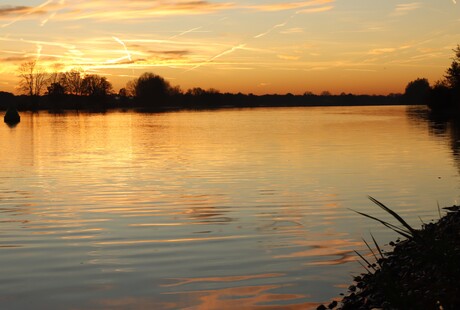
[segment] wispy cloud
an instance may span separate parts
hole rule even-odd
[[[391,53],[396,51],[398,49],[396,48],[375,48],[377,49],[373,49],[368,52],[369,55],[379,55]]]
[[[311,8],[303,9],[298,11],[297,13],[317,13],[329,11],[335,8],[333,7],[335,6],[322,6],[324,7]]]
[[[93,1],[79,0],[75,0],[68,2],[61,0],[49,0],[37,6],[0,6],[0,19],[9,20],[6,24],[0,25],[1,29],[7,27],[21,20],[33,18],[38,15],[44,15],[48,14],[48,17],[41,21],[40,24],[44,25],[52,18],[65,21],[90,19],[95,20],[117,21],[128,20],[140,22],[148,18],[170,16],[206,14],[234,7],[234,3],[185,0],[165,1],[141,1],[135,0],[127,1],[91,0]],[[59,12],[59,16],[55,15]]]
[[[220,11],[231,10],[255,10],[265,12],[272,12],[290,10],[298,10],[298,13],[310,13],[327,11],[334,7],[330,5],[336,0],[312,0],[308,1],[251,5],[240,5],[233,2],[219,2],[199,0],[151,1],[140,0],[122,1],[96,0],[91,1],[79,0],[75,0],[67,2],[62,0],[49,0],[37,6],[8,6],[0,7],[0,19],[9,20],[9,22],[0,27],[7,27],[21,20],[33,17],[39,15],[47,15],[49,16],[38,23],[43,26],[52,19],[64,21],[79,20],[118,21],[127,21],[140,23],[147,19],[158,17],[208,14]]]
[[[0,16],[15,15],[20,14],[24,14],[28,12],[31,8],[32,7],[24,6],[4,6],[0,7]]]
[[[35,7],[18,6],[14,7],[4,7],[2,10],[0,7],[0,17],[6,17],[15,16],[9,22],[0,26],[0,28],[5,28],[12,25],[17,22],[30,15],[45,14],[46,12],[45,7],[52,3],[54,0],[49,0]]]
[[[405,15],[412,11],[416,10],[422,7],[422,4],[419,2],[412,2],[414,3],[397,4],[392,14],[394,16],[400,16]]]
[[[302,28],[296,27],[298,28],[291,28],[280,31],[280,33],[285,34],[292,34],[303,33],[304,31],[304,29]]]
[[[307,8],[306,7],[318,6],[335,2],[335,0],[313,0],[311,1],[295,2],[277,3],[267,4],[255,5],[245,6],[245,8],[253,9],[261,11],[278,11]]]
[[[284,55],[277,55],[278,58],[284,60],[286,60],[295,61],[300,59],[300,56]]]

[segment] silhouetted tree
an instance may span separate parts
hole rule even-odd
[[[455,55],[451,64],[450,68],[447,69],[446,72],[445,78],[448,86],[452,89],[456,89],[460,88],[460,45],[457,45],[457,48],[453,50],[455,54]]]
[[[112,84],[108,81],[106,77],[102,77],[98,75],[87,75],[82,81],[82,94],[89,96],[96,97],[105,97],[109,95],[112,91]]]
[[[455,54],[451,66],[447,69],[443,80],[437,82],[430,93],[428,105],[432,110],[450,114],[451,115],[460,116],[460,45],[457,45],[457,48],[453,50]]]
[[[121,88],[118,93],[119,98],[120,97],[124,97],[122,98],[128,97],[128,96],[126,88]]]
[[[49,74],[49,84],[58,83],[62,83],[63,78],[64,74],[61,69],[65,66],[63,64],[57,63],[51,66],[52,69],[50,73]]]
[[[172,93],[173,88],[171,87],[170,83],[160,76],[152,73],[143,73],[138,79],[133,82],[136,100],[143,106],[158,107],[164,106],[166,103],[168,98]]]
[[[436,112],[441,111],[448,111],[452,110],[451,94],[451,90],[447,84],[443,81],[438,81],[433,87],[430,92],[428,99],[428,107],[432,110]]]
[[[48,101],[50,104],[50,108],[54,110],[58,110],[62,108],[61,105],[63,105],[63,103],[65,95],[65,87],[58,82],[53,82],[55,83],[51,83],[51,85],[47,87],[47,91]]]
[[[42,67],[38,66],[36,60],[23,63],[19,66],[18,71],[20,79],[20,89],[26,94],[30,96],[40,96],[42,91],[46,86],[48,82],[48,75]]]
[[[5,110],[15,103],[14,100],[15,100],[15,96],[11,93],[2,91],[0,91],[0,109]]]
[[[186,93],[186,95],[195,96],[200,96],[205,94],[206,92],[205,90],[199,87],[195,87],[195,88],[188,89]]]
[[[136,93],[137,79],[133,80],[131,80],[127,82],[126,87],[126,93],[128,97],[135,97],[136,95]]]
[[[427,102],[430,91],[431,88],[427,79],[425,78],[417,78],[417,79],[408,83],[406,87],[403,99],[405,103],[410,104],[426,104]]]
[[[66,91],[64,86],[57,82],[53,83],[47,87],[47,95],[50,96],[56,97],[64,95]]]
[[[82,83],[83,81],[83,71],[80,69],[73,69],[70,71],[66,72],[62,75],[60,79],[60,83],[65,87],[66,91],[67,92],[73,95],[82,95],[83,93]]]

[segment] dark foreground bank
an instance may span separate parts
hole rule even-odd
[[[448,213],[435,223],[424,224],[421,229],[416,231],[413,237],[395,244],[391,243],[394,248],[392,252],[380,255],[377,249],[374,254],[377,258],[375,264],[368,265],[369,272],[355,277],[354,284],[349,287],[348,293],[339,303],[333,302],[328,305],[320,305],[317,309],[455,309],[459,309],[460,303],[460,206],[447,207]],[[373,263],[375,259],[367,261]]]

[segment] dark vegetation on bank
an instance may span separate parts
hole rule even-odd
[[[20,111],[27,111],[48,110],[53,111],[76,110],[87,110],[104,111],[110,109],[139,109],[149,111],[163,111],[183,109],[213,109],[222,108],[313,106],[359,106],[370,105],[427,104],[434,113],[454,115],[460,115],[460,45],[454,50],[455,56],[443,79],[431,86],[426,78],[418,78],[407,85],[404,94],[374,95],[357,95],[343,93],[339,95],[333,95],[326,91],[318,95],[308,92],[301,95],[286,94],[282,95],[272,94],[263,95],[222,93],[214,89],[193,88],[183,92],[179,86],[173,86],[162,77],[152,73],[144,73],[138,78],[128,82],[126,86],[115,93],[111,84],[106,77],[95,74],[87,74],[77,68],[67,72],[58,72],[50,73],[45,70],[35,61],[26,62],[21,64],[18,69],[18,75],[20,79],[19,88],[24,95],[16,96],[6,92],[0,92],[0,109],[5,110],[11,107],[16,108]]]
[[[454,54],[450,67],[446,69],[444,77],[431,86],[426,78],[419,78],[409,83],[406,87],[403,102],[425,104],[430,108],[432,112],[441,116],[447,116],[460,117],[460,45],[456,45],[458,46],[453,50]]]
[[[401,95],[393,94],[386,96],[355,95],[351,94],[332,95],[327,92],[317,95],[308,92],[302,95],[287,94],[283,95],[263,95],[222,93],[214,89],[193,88],[183,92],[178,86],[173,86],[162,77],[151,73],[144,73],[138,78],[128,82],[125,88],[120,89],[118,93],[114,93],[110,82],[104,77],[96,75],[86,75],[81,71],[75,70],[50,74],[41,71],[36,62],[30,62],[20,65],[21,79],[20,88],[25,95],[15,96],[10,93],[0,92],[0,109],[5,110],[10,107],[14,107],[21,111],[29,111],[48,110],[52,111],[83,110],[104,111],[110,109],[137,109],[145,111],[165,111],[185,109],[210,109],[227,108],[266,107],[314,106],[383,105],[402,104]]]
[[[367,243],[369,256],[357,252],[357,257],[361,258],[363,267],[367,272],[354,277],[354,283],[349,286],[348,293],[339,302],[333,301],[327,305],[321,305],[316,309],[340,309],[344,310],[355,309],[382,309],[386,310],[399,309],[458,309],[460,305],[460,237],[460,206],[446,207],[448,213],[442,217],[435,223],[423,224],[421,229],[415,229],[408,225],[399,215],[376,200],[370,198],[399,222],[400,227],[367,214],[361,213],[362,215],[377,221],[401,235],[404,240],[389,243],[394,249],[390,252],[383,252],[373,237],[374,249]],[[458,158],[460,146],[460,45],[458,45],[450,67],[446,71],[443,79],[430,86],[428,80],[423,78],[416,79],[408,84],[402,99],[407,103],[424,103],[431,109],[427,116],[432,126],[433,134],[443,134],[451,132],[453,155]]]
[[[442,309],[457,309],[460,304],[460,287],[458,283],[460,276],[460,209],[459,205],[445,208],[449,212],[436,223],[423,224],[422,228],[418,230],[406,225],[396,226],[368,215],[362,214],[378,221],[402,235],[405,240],[389,244],[394,247],[392,252],[384,253],[372,236],[376,248],[374,250],[368,245],[370,255],[366,257],[358,253],[367,272],[355,277],[354,282],[348,289],[348,293],[340,302],[334,301],[327,306],[321,304],[317,309]],[[405,221],[400,218],[399,223]]]
[[[20,111],[35,111],[44,110],[55,111],[76,110],[103,111],[113,109],[136,109],[144,111],[158,111],[211,109],[228,108],[269,107],[297,107],[320,106],[357,106],[380,105],[397,105],[404,104],[401,100],[401,95],[380,96],[376,95],[354,95],[350,94],[334,95],[316,95],[312,94],[300,95],[267,95],[237,94],[213,92],[205,92],[197,94],[182,93],[164,97],[164,100],[159,101],[154,97],[149,100],[140,100],[136,97],[112,95],[101,97],[96,97],[65,94],[61,95],[57,98],[49,95],[37,96],[29,96],[25,95],[15,96],[10,93],[0,92],[0,110],[5,110],[12,105]]]

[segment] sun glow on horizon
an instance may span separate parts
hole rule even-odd
[[[349,4],[331,0],[318,0],[283,2],[261,1],[252,2],[200,1],[196,2],[184,0],[154,2],[119,0],[75,1],[55,0],[41,1],[23,0],[14,4],[8,1],[0,1],[0,91],[17,92],[17,67],[25,61],[36,60],[47,70],[80,68],[86,72],[104,75],[113,83],[115,90],[125,86],[126,82],[147,71],[157,73],[183,89],[194,87],[215,88],[223,92],[268,93],[303,93],[308,90],[317,93],[326,90],[336,94],[341,92],[386,94],[392,92],[402,92],[407,82],[418,77],[427,77],[432,83],[441,78],[450,61],[452,50],[460,41],[460,35],[457,30],[460,25],[459,10],[456,1],[439,3],[433,0],[423,2],[371,4],[364,0]]]

